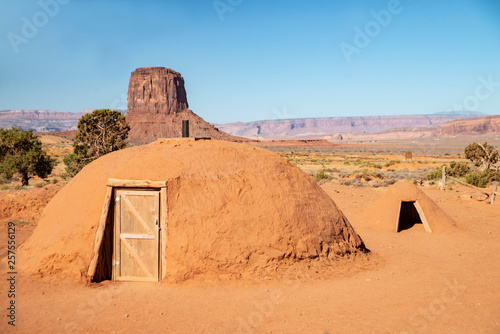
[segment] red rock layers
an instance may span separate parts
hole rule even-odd
[[[130,80],[128,94],[128,108],[127,115],[144,114],[159,114],[174,115],[188,108],[187,98],[184,84],[184,80],[179,73],[167,68],[155,67],[149,67],[145,68],[138,68],[132,74]]]
[[[128,108],[126,118],[131,128],[129,135],[129,141],[136,144],[148,143],[160,138],[181,137],[182,125],[182,120],[190,120],[190,137],[208,137],[216,139],[234,141],[245,141],[245,139],[232,136],[219,130],[188,109],[188,103],[183,78],[180,73],[167,68],[159,67],[137,68],[131,75],[128,93]]]
[[[488,116],[490,117],[479,118],[471,120],[458,120],[446,123],[446,124],[439,126],[436,132],[436,136],[445,136],[468,135],[473,135],[496,134],[500,133],[500,116]]]

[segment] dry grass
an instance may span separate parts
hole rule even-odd
[[[281,149],[278,153],[283,157],[303,170],[316,180],[319,184],[332,183],[356,187],[384,187],[389,186],[400,180],[407,180],[419,183],[424,182],[428,174],[444,163],[449,163],[451,157],[443,151],[441,155],[425,156],[413,155],[413,159],[409,161],[404,161],[404,156],[398,149],[393,152],[339,152],[331,150],[317,149],[308,148],[300,151],[285,151]]]

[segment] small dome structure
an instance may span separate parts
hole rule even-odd
[[[377,200],[360,215],[356,218],[360,221],[373,228],[388,231],[393,231],[398,232],[412,228],[416,225],[421,224],[427,232],[439,232],[448,230],[456,225],[453,219],[446,214],[436,203],[414,184],[408,181],[400,181],[391,186],[384,195]]]

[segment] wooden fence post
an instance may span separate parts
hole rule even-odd
[[[445,190],[446,182],[446,168],[444,165],[442,168],[442,181],[441,190]]]
[[[491,200],[490,204],[494,204],[495,197],[497,189],[497,184],[495,184],[493,188],[493,192],[491,196]]]

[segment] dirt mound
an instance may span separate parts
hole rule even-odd
[[[304,259],[320,259],[326,262],[346,254],[366,251],[363,242],[334,202],[313,180],[298,168],[277,155],[266,150],[249,145],[218,141],[159,140],[148,145],[129,148],[106,155],[86,166],[71,182],[66,185],[48,205],[36,231],[19,251],[24,272],[42,277],[54,276],[84,280],[94,251],[94,242],[103,206],[108,178],[122,179],[167,181],[168,237],[166,256],[166,278],[171,281],[181,281],[202,274],[226,275],[232,278],[244,277],[284,262],[288,263]]]
[[[52,185],[41,188],[37,188],[26,190],[13,190],[2,192],[0,194],[0,223],[4,223],[10,221],[21,221],[33,223],[38,222],[46,205],[64,185],[58,184],[56,185]]]
[[[446,231],[455,226],[454,220],[450,217],[431,199],[415,185],[408,181],[400,181],[391,186],[384,195],[376,201],[360,215],[355,219],[371,227],[387,231],[399,231],[413,226],[411,221],[415,222],[415,216],[420,216],[416,219],[425,226],[428,223],[429,231],[436,232]],[[403,220],[410,221],[409,227]]]

